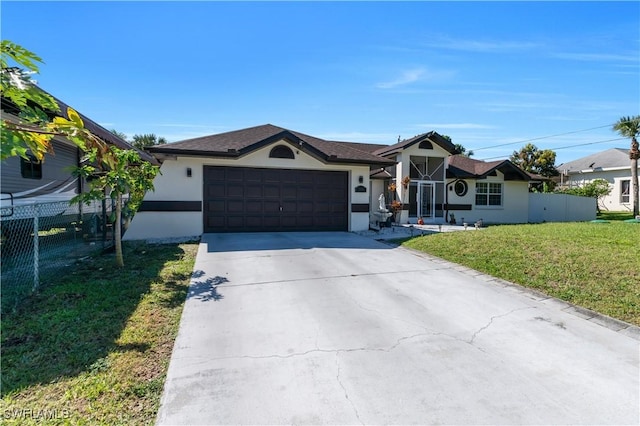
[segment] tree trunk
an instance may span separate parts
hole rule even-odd
[[[122,223],[122,195],[118,193],[116,200],[116,218],[114,226],[115,243],[115,247],[116,263],[118,267],[123,267],[124,265],[122,247],[121,235]]]
[[[639,145],[635,137],[632,138],[630,153],[631,165],[631,180],[633,199],[633,213],[634,217],[639,215],[639,194],[638,171],[638,159],[640,158],[640,154]]]

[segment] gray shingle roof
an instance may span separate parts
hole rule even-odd
[[[567,173],[576,172],[583,170],[614,168],[625,167],[630,168],[629,149],[613,148],[607,150],[592,154],[557,166],[556,169],[560,172],[566,171]]]
[[[190,155],[222,157],[238,157],[253,151],[278,140],[285,139],[327,162],[339,163],[343,162],[352,163],[390,165],[395,162],[372,153],[368,143],[359,148],[357,143],[349,142],[329,141],[269,124],[249,128],[218,134],[195,138],[163,145],[149,147],[149,152],[156,153]]]

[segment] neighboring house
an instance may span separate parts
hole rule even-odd
[[[629,149],[613,148],[562,164],[556,167],[560,175],[558,179],[561,187],[572,187],[581,186],[596,179],[604,179],[609,182],[612,190],[608,196],[602,198],[599,203],[601,209],[612,211],[632,211],[631,186],[631,171],[629,153]]]
[[[532,177],[507,160],[488,163],[456,155],[452,144],[434,131],[389,146],[325,140],[269,124],[147,148],[162,163],[161,174],[155,178],[155,192],[149,192],[127,232],[126,239],[139,239],[194,236],[207,232],[318,231],[367,231],[374,214],[379,208],[379,196],[384,193],[387,206],[395,199],[403,202],[403,209],[398,219],[402,223],[416,223],[420,217],[427,223],[447,223],[453,213],[458,223],[482,220],[486,223],[523,223],[528,221],[528,183]],[[397,183],[396,194],[389,193],[388,188],[391,182]],[[411,179],[405,191],[401,182],[406,175]]]
[[[18,156],[10,157],[2,161],[0,169],[0,233],[3,242],[13,238],[17,235],[32,231],[35,217],[47,220],[39,220],[38,225],[40,230],[48,229],[74,220],[86,213],[105,214],[103,210],[108,210],[109,206],[96,204],[72,206],[68,203],[74,196],[87,189],[87,182],[72,175],[72,168],[80,165],[82,152],[76,145],[63,137],[55,136],[51,141],[53,153],[46,153],[40,162],[31,154],[26,159]],[[84,123],[85,128],[106,143],[124,149],[135,149],[129,144],[87,117],[79,113]],[[8,99],[1,98],[2,119],[17,121],[18,108]],[[54,97],[60,108],[59,114],[67,119],[67,104]],[[147,153],[138,151],[142,159],[159,165],[156,159]],[[40,205],[37,210],[29,206]],[[55,115],[50,111],[50,118]]]
[[[20,157],[11,157],[4,160],[1,165],[1,194],[0,198],[2,211],[1,217],[5,218],[9,217],[13,207],[31,204],[64,201],[68,201],[83,190],[86,183],[72,175],[71,168],[80,165],[81,151],[76,145],[64,138],[56,136],[51,141],[54,154],[46,153],[42,161],[38,161],[34,156],[30,155],[28,159]],[[80,113],[86,129],[107,143],[123,149],[134,149],[131,145]],[[2,118],[14,119],[20,110],[7,99],[1,98]],[[68,119],[66,113],[68,105],[54,97],[60,108],[60,115]],[[157,164],[157,160],[145,152],[138,151],[142,159]]]

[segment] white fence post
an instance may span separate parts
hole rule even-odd
[[[37,289],[39,284],[39,237],[38,233],[39,229],[39,217],[40,209],[38,204],[34,204],[33,224],[34,236],[34,267],[33,286],[32,290],[34,293]]]

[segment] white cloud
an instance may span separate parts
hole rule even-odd
[[[527,50],[541,46],[537,43],[516,41],[506,41],[502,40],[498,41],[486,40],[473,40],[455,39],[445,36],[443,36],[422,44],[428,47],[444,49],[469,51],[474,52],[491,52],[510,51],[508,52]]]
[[[376,87],[380,89],[392,89],[409,85],[413,83],[424,81],[444,80],[453,76],[455,72],[448,70],[441,70],[435,71],[424,68],[415,68],[403,71],[398,77],[390,81],[377,83]]]
[[[393,81],[379,83],[375,86],[382,89],[390,89],[395,88],[399,86],[403,86],[420,80],[425,73],[425,69],[421,68],[417,69],[413,69],[405,71],[397,78]]]
[[[617,61],[638,63],[638,58],[637,54],[624,55],[618,54],[596,53],[557,53],[552,56],[562,59],[581,61],[596,62],[610,62]]]

